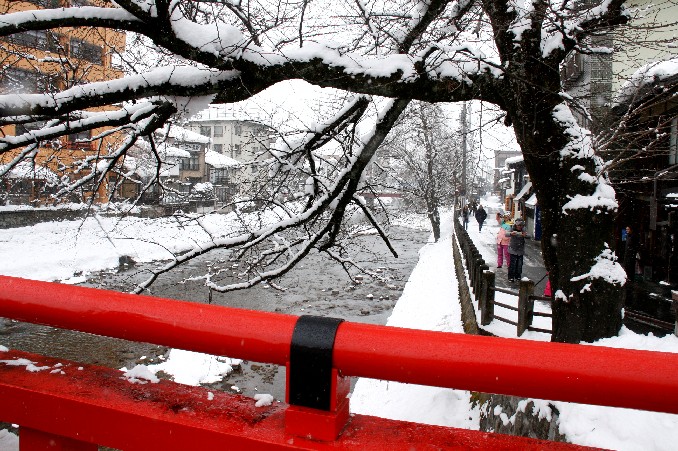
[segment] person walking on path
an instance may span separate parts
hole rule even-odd
[[[508,282],[515,282],[521,279],[522,275],[522,270],[525,248],[525,239],[526,233],[524,230],[524,221],[520,218],[516,219],[513,227],[510,233],[510,239],[508,251],[510,255],[510,259],[508,273]]]
[[[497,268],[502,268],[504,261],[508,267],[510,263],[510,255],[508,251],[508,247],[510,242],[510,226],[502,219],[500,222],[500,226],[498,231],[496,240],[497,246]]]
[[[462,220],[464,229],[466,230],[468,229],[469,215],[469,211],[468,206],[464,206],[462,210]]]
[[[628,226],[626,228],[626,233],[625,248],[623,260],[624,267],[629,281],[633,281],[636,267],[636,262],[638,250],[638,240],[636,235],[633,231],[632,227]]]
[[[479,205],[477,210],[475,213],[475,217],[478,223],[479,227],[479,232],[482,231],[482,227],[485,220],[487,216],[487,212],[485,210],[482,205]]]

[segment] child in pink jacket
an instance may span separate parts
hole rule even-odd
[[[510,240],[510,235],[507,234],[507,226],[510,230],[510,225],[507,219],[505,218],[498,230],[496,241],[497,245],[497,251],[498,255],[497,260],[497,268],[501,268],[505,260],[507,267],[509,264],[509,256],[508,247]]]

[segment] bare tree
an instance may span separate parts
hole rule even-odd
[[[405,194],[407,200],[417,211],[422,203],[430,221],[435,241],[440,238],[440,207],[452,206],[456,189],[458,185],[461,166],[461,150],[458,143],[458,136],[448,129],[451,122],[440,106],[415,101],[403,114],[382,147],[381,153],[372,172],[382,185]],[[385,159],[390,160],[388,165],[380,163]]]
[[[557,294],[554,304],[554,340],[574,342],[615,335],[621,326],[620,272],[610,247],[616,200],[588,134],[579,127],[571,112],[569,97],[562,94],[559,67],[566,55],[593,34],[627,23],[623,0],[612,0],[583,9],[572,9],[570,2],[506,2],[502,0],[412,2],[404,0],[377,2],[257,2],[221,0],[118,0],[109,8],[93,6],[8,13],[0,17],[0,36],[70,27],[101,31],[121,30],[138,35],[168,57],[153,69],[114,80],[57,89],[54,93],[0,95],[1,124],[21,124],[45,121],[36,129],[0,138],[0,152],[11,165],[36,156],[39,143],[70,133],[107,127],[127,132],[123,142],[88,161],[87,175],[62,188],[72,189],[86,183],[103,183],[136,140],[146,136],[178,112],[190,108],[189,98],[204,97],[217,104],[243,101],[284,80],[302,79],[312,84],[354,93],[331,118],[314,128],[298,146],[276,157],[279,172],[292,167],[307,174],[308,195],[300,211],[286,210],[284,205],[277,205],[285,215],[273,225],[207,243],[174,261],[169,267],[216,248],[228,248],[241,257],[250,254],[254,275],[247,283],[221,288],[235,289],[279,276],[314,249],[331,253],[347,209],[352,205],[370,214],[356,197],[365,169],[411,99],[434,103],[478,100],[491,103],[506,112],[506,122],[512,124],[543,213],[545,261]],[[328,178],[318,167],[313,151],[342,133],[350,145],[336,172]],[[391,99],[378,104],[379,114],[368,132],[358,132],[358,124],[368,110],[372,95]],[[593,225],[583,234],[581,224]]]

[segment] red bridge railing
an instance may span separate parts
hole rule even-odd
[[[348,377],[354,376],[485,392],[674,413],[678,412],[678,354],[663,353],[485,337],[342,322],[329,326],[332,336],[313,325],[307,333],[296,316],[236,309],[0,276],[0,317],[207,353],[288,366],[288,403],[257,409],[249,398],[161,381],[157,384],[130,384],[118,371],[12,351],[0,353],[0,420],[20,424],[21,450],[50,449],[43,444],[62,443],[62,449],[96,449],[96,443],[121,449],[207,449],[228,445],[234,448],[340,448],[383,449],[387,446],[426,446],[507,449],[544,448],[544,441],[393,421],[348,413]],[[312,360],[325,351],[314,346],[315,341],[329,343],[328,407],[318,409],[290,399],[290,374],[295,374],[295,349],[301,349],[308,368],[301,373],[315,373],[322,360]],[[546,442],[551,449],[570,446]],[[306,389],[297,381],[297,391]]]

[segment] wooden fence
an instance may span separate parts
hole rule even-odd
[[[495,319],[516,326],[519,337],[527,330],[545,333],[553,333],[548,329],[532,326],[534,316],[551,317],[551,313],[534,311],[535,300],[552,302],[552,298],[534,295],[534,282],[524,277],[519,283],[519,290],[514,290],[495,286],[495,273],[491,271],[478,249],[470,238],[467,232],[454,215],[454,225],[457,238],[469,277],[469,287],[475,295],[480,313],[480,326],[488,326]],[[517,296],[518,300],[517,306],[499,302],[495,298],[496,292]],[[495,314],[495,306],[499,306],[517,313],[517,321]]]

